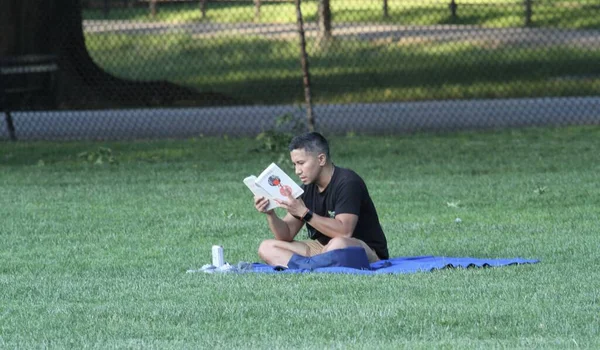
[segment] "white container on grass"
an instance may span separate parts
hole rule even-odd
[[[225,263],[224,258],[223,247],[218,245],[213,245],[212,248],[212,265],[218,268],[224,265]]]

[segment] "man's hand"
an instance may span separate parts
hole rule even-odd
[[[274,209],[267,211],[266,209],[268,206],[269,202],[268,198],[255,196],[254,199],[254,205],[256,209],[260,212],[270,214],[268,213],[273,213]]]
[[[281,207],[285,209],[292,215],[298,218],[302,218],[306,213],[309,210],[301,199],[297,199],[293,197],[290,191],[286,191],[286,195],[287,199],[285,200],[274,199],[279,205]]]

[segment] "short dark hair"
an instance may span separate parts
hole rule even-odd
[[[324,153],[326,156],[328,161],[330,160],[329,147],[328,141],[326,140],[324,136],[319,133],[315,132],[310,132],[295,136],[291,141],[289,145],[289,152],[299,149],[303,149],[308,152],[317,153]]]

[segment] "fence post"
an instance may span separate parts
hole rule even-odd
[[[388,0],[383,0],[383,17],[388,19],[389,15]]]
[[[532,17],[533,13],[532,8],[532,0],[524,0],[525,10],[525,26],[531,26],[532,24]]]
[[[300,42],[299,44],[301,53],[300,57],[303,76],[303,82],[305,95],[307,124],[309,131],[315,131],[315,123],[312,109],[311,92],[311,88],[308,59],[306,51],[306,45],[305,34],[303,26],[303,21],[301,9],[301,0],[295,0],[297,23],[297,29],[299,34]]]
[[[452,20],[456,20],[457,18],[457,9],[458,5],[457,5],[455,0],[451,0],[451,2],[449,5],[449,6],[451,13],[451,18]]]

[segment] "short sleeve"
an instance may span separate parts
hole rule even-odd
[[[336,200],[334,205],[335,209],[335,215],[345,213],[349,214],[360,215],[360,211],[363,195],[364,183],[358,179],[354,179],[352,180],[342,182],[336,190]]]

